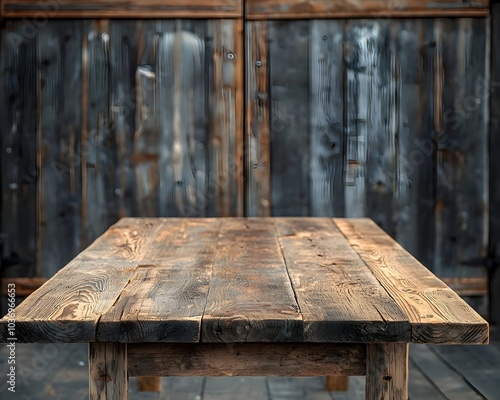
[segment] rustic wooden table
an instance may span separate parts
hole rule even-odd
[[[371,221],[367,219],[289,218],[154,219],[126,218],[121,220],[16,308],[15,328],[10,330],[7,316],[0,323],[1,337],[4,342],[13,337],[19,342],[89,342],[90,399],[126,399],[128,394],[128,376],[206,375],[367,375],[366,399],[407,399],[408,343],[484,344],[488,342],[488,324],[452,291]]]

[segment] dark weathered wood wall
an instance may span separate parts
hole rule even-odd
[[[260,21],[247,23],[249,38],[247,65],[250,83],[247,87],[248,142],[251,148],[248,165],[247,210],[248,215],[325,215],[355,217],[369,216],[441,276],[465,277],[484,274],[484,270],[468,265],[486,255],[488,231],[487,139],[488,135],[488,19],[456,19]],[[269,83],[263,83],[262,69],[266,69]]]
[[[128,215],[155,216],[224,216],[243,214],[242,145],[243,84],[242,24],[240,20],[165,20],[159,21],[57,20],[27,32],[27,21],[8,21],[2,30],[0,94],[1,112],[0,126],[3,143],[2,231],[10,235],[18,252],[37,263],[39,274],[49,277],[120,217]]]
[[[488,231],[488,171],[489,21],[485,18],[433,18],[425,19],[386,19],[246,21],[244,43],[242,20],[59,20],[26,27],[26,20],[3,22],[0,55],[0,117],[2,160],[2,231],[11,234],[15,250],[26,257],[37,261],[38,273],[49,277],[121,215],[204,216],[227,215],[273,215],[370,216],[428,266],[442,276],[465,277],[485,275],[482,267],[470,266],[486,255]]]

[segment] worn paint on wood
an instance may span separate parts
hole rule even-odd
[[[301,0],[249,0],[246,4],[246,16],[251,19],[281,19],[332,18],[382,18],[417,17],[488,16],[489,0],[479,0],[472,3],[467,0],[413,0],[397,1],[375,0],[339,0],[335,1],[313,0],[305,2]]]

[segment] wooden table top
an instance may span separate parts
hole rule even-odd
[[[488,343],[489,325],[467,304],[369,219],[291,218],[228,218],[206,219],[154,218],[123,218],[15,309],[17,342],[84,342],[105,341],[128,342],[302,342],[374,343],[379,342],[461,343]],[[0,338],[5,342],[7,335],[7,316],[0,321]]]

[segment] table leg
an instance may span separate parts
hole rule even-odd
[[[366,399],[389,400],[401,400],[408,399],[408,344],[404,343],[388,343],[384,344],[367,344],[366,369]]]
[[[128,400],[128,377],[127,354],[127,343],[94,342],[89,344],[89,400],[113,400],[117,399],[124,400]]]

